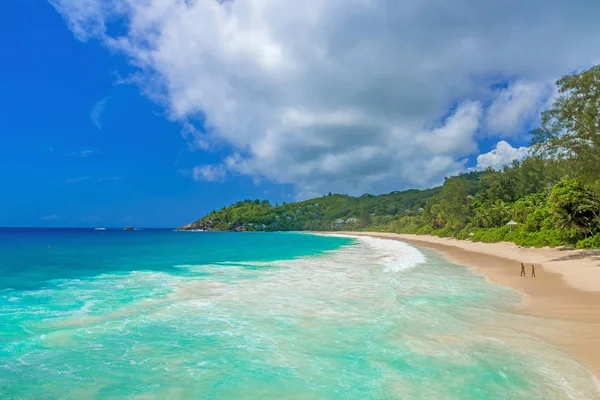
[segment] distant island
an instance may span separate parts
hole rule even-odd
[[[447,178],[442,186],[424,190],[408,190],[375,196],[368,194],[358,197],[330,193],[322,197],[304,201],[273,206],[267,201],[245,200],[211,213],[179,230],[232,231],[298,231],[307,230],[324,231],[347,230],[424,234],[485,242],[509,241],[526,247],[567,246],[582,248],[600,248],[600,124],[600,65],[584,71],[564,76],[556,82],[559,95],[550,109],[542,113],[540,127],[531,132],[530,156],[521,161],[516,161],[499,171],[490,168],[484,171],[470,172]]]

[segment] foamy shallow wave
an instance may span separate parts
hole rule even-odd
[[[386,270],[390,272],[397,272],[417,266],[417,265],[425,263],[426,259],[424,255],[417,249],[403,242],[362,236],[345,236],[351,237],[358,241],[364,248],[359,249],[359,253],[363,254],[367,252],[377,255],[377,262],[385,266]]]
[[[356,240],[355,244],[344,246],[337,250],[328,251],[318,256],[300,257],[293,260],[282,260],[267,262],[252,261],[220,262],[215,264],[193,265],[181,265],[176,267],[192,270],[206,272],[215,267],[222,266],[259,267],[294,266],[308,262],[315,263],[320,263],[319,259],[323,258],[327,263],[356,264],[370,264],[374,266],[382,266],[387,272],[398,272],[425,263],[426,257],[417,249],[403,242],[362,236],[340,235],[331,234],[326,236],[350,238]]]

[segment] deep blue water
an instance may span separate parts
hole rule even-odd
[[[247,261],[269,261],[314,255],[347,244],[352,240],[341,238],[327,238],[295,233],[272,233],[178,232],[168,229],[156,229],[129,231],[118,229],[99,231],[88,229],[0,228],[0,289],[31,289],[42,286],[50,280],[88,277],[108,272],[149,271],[160,271],[174,273],[182,273],[175,267],[181,265],[200,265],[224,262]]]

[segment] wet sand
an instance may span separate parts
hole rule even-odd
[[[450,262],[471,267],[492,282],[513,288],[524,294],[524,300],[521,305],[511,312],[530,318],[522,318],[512,328],[555,344],[571,354],[590,368],[596,376],[600,376],[600,252],[570,250],[562,251],[555,249],[532,249],[522,248],[511,243],[476,243],[448,238],[441,238],[425,235],[412,235],[387,233],[337,232],[335,234],[361,235],[401,241],[441,252]],[[520,277],[520,262],[525,264],[527,277]],[[536,278],[531,277],[531,264],[535,265]]]

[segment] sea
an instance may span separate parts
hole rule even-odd
[[[522,299],[517,292],[486,281],[466,267],[449,263],[438,253],[394,241],[364,237],[329,237],[299,233],[251,233],[177,232],[169,230],[0,229],[0,399],[427,399],[566,399],[589,400],[600,398],[597,380],[586,367],[555,346],[521,332],[508,322],[533,323],[532,318],[513,312]]]

